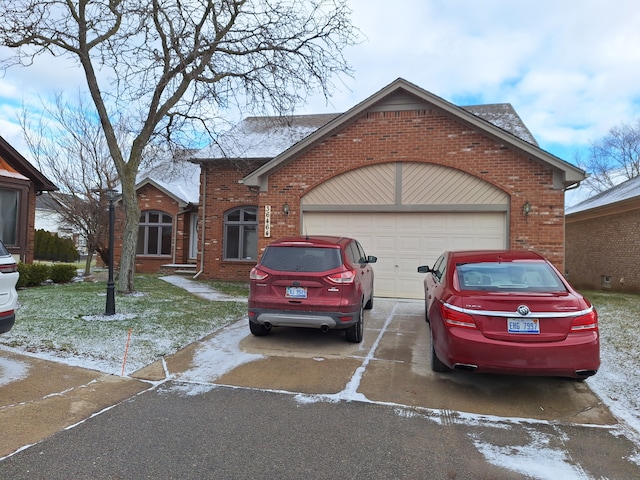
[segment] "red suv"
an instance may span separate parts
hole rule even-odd
[[[340,237],[321,236],[281,238],[267,246],[260,261],[250,272],[250,290],[248,302],[249,324],[252,335],[263,336],[269,334],[271,328],[277,326],[318,328],[325,332],[331,329],[344,329],[347,341],[358,343],[363,339],[363,310],[373,308],[373,293],[374,273],[370,264],[377,262],[377,257],[366,255],[361,245],[355,239]]]

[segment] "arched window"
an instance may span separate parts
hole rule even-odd
[[[141,214],[140,218],[137,248],[137,255],[171,255],[172,232],[173,220],[171,216],[165,213],[158,211],[146,211]]]
[[[246,206],[233,209],[225,213],[224,222],[224,256],[225,260],[257,260],[257,207],[251,206]]]

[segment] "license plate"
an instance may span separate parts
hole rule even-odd
[[[508,333],[525,334],[540,334],[539,319],[524,319],[508,318]]]
[[[302,299],[307,298],[307,287],[291,286],[290,287],[286,287],[285,297],[287,298]]]

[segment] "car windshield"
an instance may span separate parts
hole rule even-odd
[[[338,267],[342,264],[339,248],[300,247],[284,246],[270,246],[265,251],[261,260],[261,265],[274,270],[281,271],[320,272],[334,269]]]
[[[477,290],[507,292],[565,292],[566,288],[556,272],[545,262],[522,261],[522,262],[515,261],[513,262],[489,262],[457,264],[456,270],[461,290]]]

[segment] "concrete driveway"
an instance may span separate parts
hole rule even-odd
[[[248,321],[243,320],[230,328],[237,332],[224,340],[225,332],[196,343],[166,360],[166,369],[179,380],[317,395],[333,396],[339,399],[364,400],[453,412],[604,425],[611,425],[618,422],[590,390],[587,383],[561,378],[519,377],[473,374],[462,372],[440,374],[430,371],[429,327],[424,318],[424,302],[376,298],[375,309],[366,312],[364,340],[361,344],[347,343],[343,332],[334,331],[324,334],[317,330],[289,328],[274,328],[268,337],[255,337],[249,334]],[[164,366],[156,364],[137,373],[138,378],[160,380],[165,376]]]

